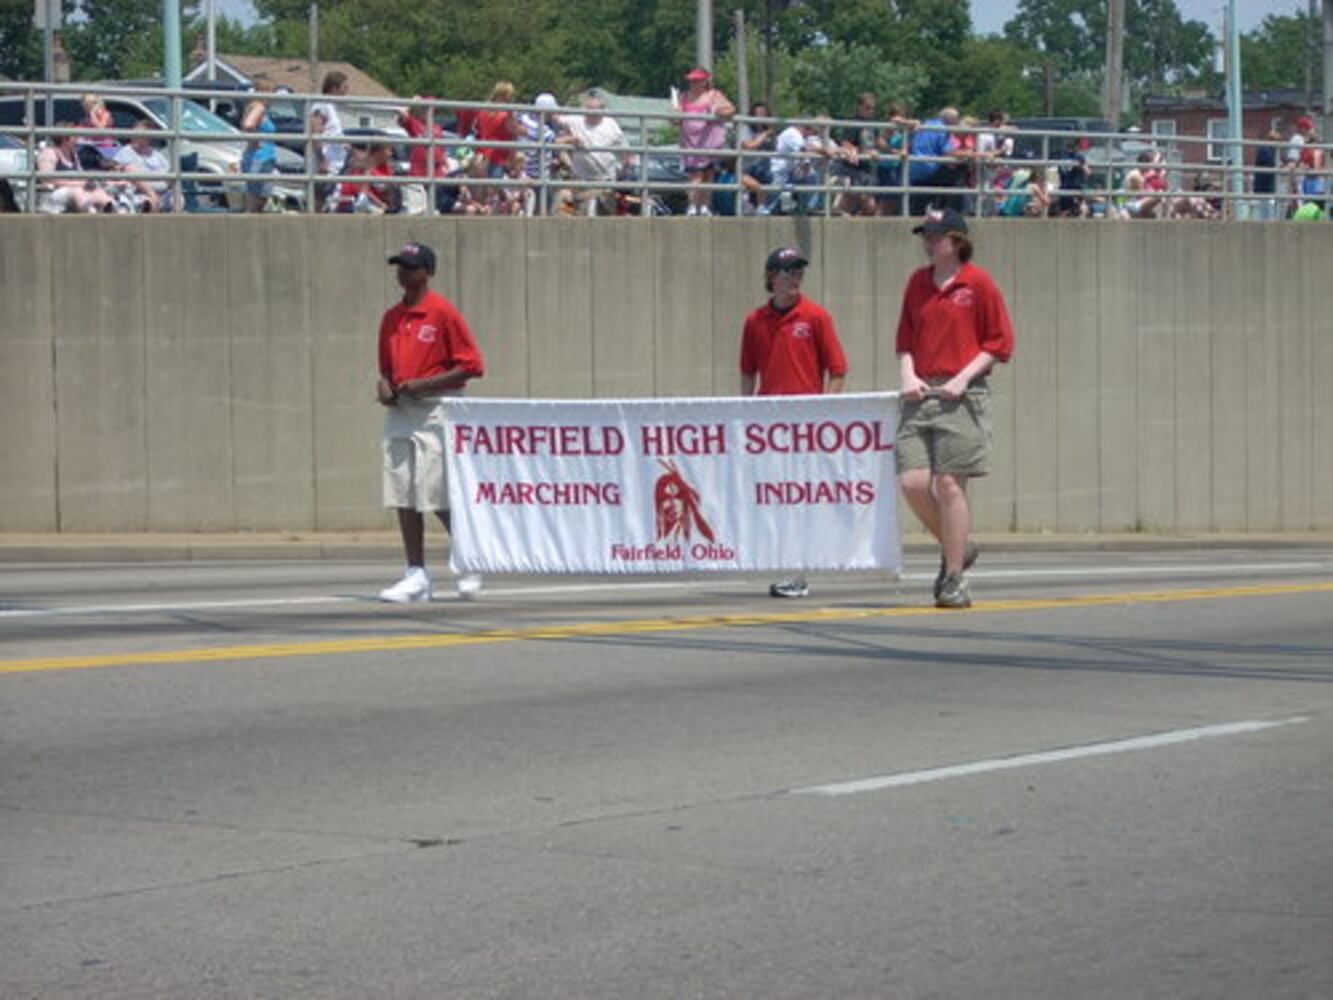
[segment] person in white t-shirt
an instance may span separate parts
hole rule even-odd
[[[977,133],[975,155],[980,173],[980,185],[983,191],[992,192],[1002,185],[996,182],[1002,176],[1007,176],[1007,170],[991,165],[986,161],[1012,159],[1014,151],[1014,140],[1008,126],[1006,112],[993,108],[987,115],[988,130]],[[998,210],[999,198],[988,193],[982,196],[981,211],[982,215],[994,215]]]
[[[556,138],[556,143],[572,147],[571,167],[574,178],[579,181],[612,183],[618,178],[620,169],[628,157],[628,144],[622,129],[614,118],[603,113],[605,105],[601,99],[589,95],[581,102],[586,114],[555,116],[555,121],[566,133]],[[588,214],[615,214],[615,196],[614,191],[583,188],[574,191],[574,203]]]
[[[328,140],[343,138],[344,132],[337,104],[331,101],[320,101],[311,106],[309,129],[311,133],[322,137],[314,145],[317,153],[320,173],[336,177],[345,171],[348,152],[347,143]],[[349,88],[346,74],[336,70],[325,73],[320,92],[326,96],[345,96]],[[324,202],[336,185],[332,182],[316,184],[316,211],[321,210]]]
[[[811,161],[801,158],[800,154],[817,149],[821,144],[817,128],[811,125],[790,125],[780,131],[775,142],[774,151],[776,155],[771,160],[771,185],[779,189],[770,196],[760,210],[760,214],[786,213],[792,211],[797,205],[797,198],[791,188],[813,183],[813,165]],[[801,201],[801,207],[808,210],[812,202],[811,196],[805,195]]]
[[[169,172],[170,166],[165,155],[153,145],[151,133],[154,129],[153,123],[141,119],[135,126],[136,133],[130,141],[119,148],[112,162],[114,167],[127,173],[160,174]],[[170,184],[166,179],[143,179],[132,181],[132,195],[140,212],[172,212]]]

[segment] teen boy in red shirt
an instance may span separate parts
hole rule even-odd
[[[989,274],[971,262],[973,249],[964,218],[954,209],[931,212],[913,232],[921,235],[928,265],[914,272],[906,286],[896,339],[902,406],[896,448],[899,482],[908,504],[942,546],[942,559],[933,594],[938,608],[969,608],[972,599],[962,573],[977,559],[978,547],[969,541],[971,521],[966,491],[969,478],[989,472],[992,431],[986,376],[995,363],[1008,361],[1015,345],[1012,326],[1002,296]]]
[[[773,250],[765,263],[765,287],[771,296],[768,303],[750,313],[744,323],[740,360],[740,395],[807,395],[842,392],[848,368],[831,314],[801,294],[800,287],[808,263],[799,250],[790,246]],[[789,598],[807,597],[810,588],[803,574],[781,580],[770,587],[771,596]]]
[[[431,600],[432,586],[424,561],[424,514],[433,510],[448,532],[452,528],[448,509],[445,457],[447,416],[443,397],[460,395],[467,382],[484,374],[484,362],[476,341],[460,313],[448,300],[428,288],[437,263],[433,249],[421,243],[408,243],[387,261],[397,267],[397,279],[404,292],[402,300],[385,313],[380,326],[378,400],[387,409],[383,440],[384,468],[384,505],[396,508],[407,561],[405,576],[380,594],[381,600],[398,603]],[[482,584],[477,576],[465,576],[456,581],[460,597],[472,597]]]

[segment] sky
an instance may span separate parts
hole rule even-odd
[[[1253,30],[1266,16],[1274,14],[1288,15],[1308,10],[1308,0],[1236,0],[1239,29],[1243,32]],[[981,33],[1002,33],[1003,23],[1012,18],[1018,5],[1018,0],[972,0],[971,5],[974,31]],[[1176,0],[1177,6],[1185,20],[1201,20],[1208,24],[1220,38],[1222,30],[1223,11],[1226,7],[1225,0]]]
[[[1308,9],[1308,0],[1236,0],[1240,31],[1251,31],[1269,14],[1287,15]],[[974,30],[980,33],[1001,33],[1004,23],[1012,17],[1018,5],[1018,0],[972,0],[971,4]],[[1225,0],[1175,0],[1185,19],[1206,21],[1220,37]],[[249,0],[218,0],[219,13],[248,22],[253,20],[255,16]],[[715,10],[720,5],[715,1]]]

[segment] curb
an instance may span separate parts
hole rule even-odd
[[[0,564],[208,562],[231,561],[398,561],[401,557],[401,544],[395,532],[366,533],[278,534],[158,534],[0,535]],[[983,549],[1001,552],[1154,552],[1214,550],[1282,551],[1287,550],[1333,549],[1333,532],[1306,532],[1298,533],[1225,533],[1192,535],[1027,533],[981,534],[976,537]],[[905,553],[913,556],[935,554],[936,542],[923,534],[908,534],[902,539]],[[448,552],[448,543],[439,532],[428,533],[428,544]]]

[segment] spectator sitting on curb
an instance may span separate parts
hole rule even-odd
[[[909,171],[909,182],[912,187],[954,188],[958,186],[963,175],[963,168],[953,157],[957,144],[948,129],[958,125],[960,120],[959,112],[951,107],[945,107],[936,118],[927,121],[913,134],[910,150],[912,159]],[[915,194],[909,198],[909,214],[915,216],[923,214],[930,205],[959,208],[957,195]]]
[[[477,137],[479,141],[501,142],[516,141],[522,136],[517,115],[511,110],[483,110],[477,114]],[[511,147],[483,146],[478,147],[478,152],[487,162],[489,175],[495,179],[503,176],[515,150]],[[511,104],[515,102],[516,91],[514,84],[508,81],[500,81],[495,84],[489,99],[491,104]]]
[[[624,134],[616,119],[604,113],[604,101],[588,94],[582,101],[585,114],[558,116],[555,120],[565,133],[556,138],[557,144],[572,147],[571,170],[574,180],[610,184],[617,180],[621,166],[628,160],[628,145]],[[591,188],[575,189],[572,199],[575,210],[588,215],[617,215],[617,201],[614,191]]]
[[[397,185],[376,184],[371,181],[357,181],[349,179],[342,183],[339,190],[339,211],[378,214],[398,212],[401,205],[401,193]],[[372,145],[367,154],[346,176],[352,177],[381,178],[394,176],[392,161],[392,145],[378,141]]]
[[[108,130],[116,128],[114,118],[102,99],[93,94],[86,94],[82,100],[85,116],[79,127],[92,130]],[[116,138],[105,135],[94,135],[86,141],[95,147],[105,161],[112,161],[121,144]]]
[[[39,210],[49,212],[111,212],[115,210],[114,198],[98,181],[91,179],[62,179],[55,177],[40,181],[43,190],[39,203]],[[79,161],[72,123],[62,122],[56,127],[63,131],[51,138],[50,143],[36,155],[36,170],[45,173],[80,172],[83,168]]]
[[[741,180],[747,194],[746,211],[748,215],[750,206],[757,207],[764,203],[763,188],[772,183],[772,162],[770,157],[756,156],[742,158],[743,170]],[[743,152],[771,152],[775,149],[777,134],[772,121],[766,120],[761,122],[742,124],[740,128],[740,145]],[[751,105],[750,118],[770,119],[768,106],[759,102]]]
[[[778,134],[775,145],[775,155],[772,159],[772,186],[776,188],[760,209],[760,214],[789,214],[794,211],[805,212],[812,211],[816,195],[803,193],[798,196],[794,189],[798,187],[807,187],[813,184],[814,173],[810,160],[803,157],[809,142],[817,141],[818,130],[814,125],[794,124],[785,128]]]
[[[156,126],[144,119],[135,124],[135,136],[117,152],[113,163],[116,168],[130,174],[140,173],[163,174],[170,172],[170,166],[165,155],[154,147],[151,135]],[[133,194],[139,212],[169,212],[173,210],[170,183],[166,180],[131,179]]]
[[[882,131],[876,139],[876,146],[879,158],[876,167],[876,185],[882,187],[899,187],[903,179],[903,160],[907,152],[910,136],[919,123],[907,116],[904,107],[897,102],[888,103],[886,113],[890,127]],[[901,215],[903,211],[903,198],[900,194],[882,193],[875,196],[879,215]]]
[[[550,121],[552,111],[558,107],[557,99],[550,92],[542,92],[534,98],[535,111],[522,114],[519,119],[523,139],[530,143],[538,144],[536,148],[530,148],[522,152],[524,159],[523,175],[532,180],[554,177],[559,161],[557,150],[551,148],[558,136]],[[549,214],[549,206],[540,204],[541,189],[528,188],[529,195],[525,197],[525,214]]]
[[[839,146],[839,153],[831,168],[832,175],[846,184],[849,189],[839,195],[834,206],[834,214],[872,216],[876,214],[876,204],[873,196],[854,190],[874,184],[877,155],[877,141],[880,129],[870,124],[855,126],[844,126],[833,129],[832,138]],[[867,92],[859,95],[853,117],[868,122],[874,121],[876,114],[876,96]]]
[[[452,212],[459,196],[458,185],[440,185],[437,179],[457,176],[462,173],[462,165],[450,156],[448,147],[438,141],[433,144],[414,144],[410,146],[409,161],[409,175],[426,180],[430,179],[432,163],[434,176],[437,180],[435,200],[435,210],[441,214],[448,214]],[[436,140],[444,139],[444,129],[438,120],[432,120],[428,131],[426,123],[428,116],[426,106],[419,102],[434,99],[433,97],[422,98],[418,96],[413,98],[413,103],[398,113],[397,121],[411,139],[421,139],[430,135]]]

